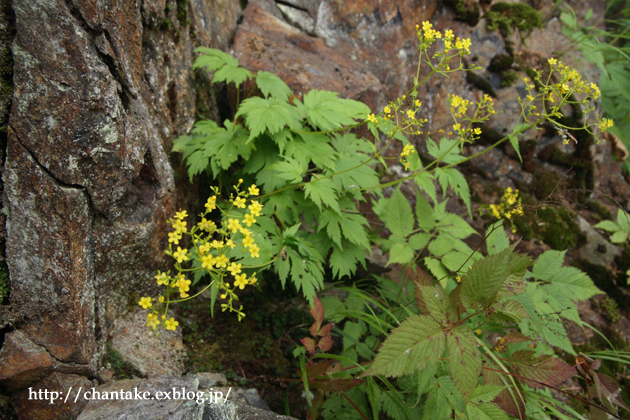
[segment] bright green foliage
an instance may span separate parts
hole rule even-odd
[[[371,111],[365,104],[352,100],[338,98],[336,92],[323,91],[319,90],[312,90],[303,97],[304,102],[296,101],[300,115],[306,115],[306,119],[311,126],[317,129],[326,130],[331,130],[345,126],[354,124],[356,119],[363,119]]]
[[[282,79],[272,73],[264,71],[261,71],[256,74],[256,84],[266,98],[270,96],[283,100],[287,100],[292,94],[291,90]]]
[[[627,241],[630,234],[630,215],[622,209],[619,209],[617,216],[617,221],[616,223],[610,220],[605,220],[595,225],[594,227],[602,229],[610,233],[611,235],[611,242],[616,243],[624,243]]]
[[[201,47],[194,50],[202,54],[195,60],[193,68],[207,68],[208,71],[214,71],[212,83],[223,82],[230,83],[234,83],[236,87],[240,86],[243,82],[252,77],[252,73],[246,69],[240,67],[238,61],[230,55],[219,50],[209,48]]]

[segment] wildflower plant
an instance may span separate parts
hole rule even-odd
[[[487,229],[485,238],[488,256],[469,246],[477,233],[462,216],[447,211],[446,191],[450,189],[463,201],[472,216],[470,191],[466,179],[455,167],[507,141],[518,151],[518,136],[546,122],[562,130],[593,130],[593,125],[568,126],[562,116],[567,107],[577,107],[589,115],[600,92],[563,64],[550,59],[548,72],[538,71],[526,83],[528,94],[522,101],[521,120],[507,136],[472,156],[464,146],[484,136],[481,127],[495,112],[494,100],[486,95],[476,102],[453,93],[446,98],[454,122],[448,131],[438,131],[440,139],[432,139],[418,89],[431,77],[478,69],[463,63],[473,43],[449,30],[440,32],[426,21],[417,27],[419,59],[414,82],[408,91],[376,113],[360,102],[339,98],[338,94],[314,89],[298,99],[281,79],[269,72],[252,73],[238,66],[238,61],[222,51],[202,48],[194,66],[214,73],[213,82],[233,83],[240,95],[244,82],[252,79],[262,96],[244,97],[232,119],[219,124],[209,120],[198,121],[190,134],[177,139],[172,150],[183,154],[190,178],[204,172],[217,181],[198,221],[193,222],[184,211],[172,217],[167,254],[173,258],[174,274],[159,272],[155,280],[164,289],[157,299],[142,297],[138,303],[149,312],[147,325],[175,329],[178,322],[168,316],[169,305],[192,298],[209,289],[213,307],[218,299],[223,310],[246,316],[237,301],[240,290],[256,283],[256,273],[272,268],[284,286],[289,281],[312,303],[316,324],[307,341],[310,367],[305,364],[306,348],[299,352],[304,372],[328,372],[312,366],[321,352],[330,350],[337,335],[343,335],[344,356],[328,355],[346,364],[317,385],[324,393],[343,390],[345,398],[322,401],[322,415],[340,419],[345,410],[370,410],[376,419],[383,412],[394,418],[488,418],[522,417],[541,408],[536,386],[553,388],[576,372],[554,355],[554,348],[575,355],[562,320],[581,323],[575,303],[600,292],[587,276],[575,268],[563,267],[564,253],[548,250],[536,262],[515,250],[499,221]],[[386,292],[387,280],[377,277],[381,298],[375,299],[355,288],[350,291],[363,300],[340,320],[348,321],[342,332],[332,322],[322,327],[325,316],[336,313],[316,298],[323,285],[326,265],[335,279],[353,275],[375,246],[388,256],[388,264],[401,264],[420,274],[410,281],[391,286],[398,291]],[[489,209],[496,218],[512,218],[524,212],[517,191],[507,189],[501,201]],[[400,178],[382,184],[377,170],[379,165],[388,171],[387,160],[398,161],[405,171]],[[359,206],[369,201],[384,230],[376,236]],[[414,181],[419,190],[412,204],[399,187],[405,181]],[[418,136],[423,134],[429,162],[420,161],[417,145]],[[349,130],[365,124],[374,138],[361,138]],[[599,118],[600,132],[613,123]],[[351,394],[364,403],[345,404]],[[499,344],[490,342],[491,333],[503,337]],[[426,65],[430,71],[420,80],[420,66]],[[387,187],[398,187],[386,198],[382,191]],[[402,302],[403,291],[412,294],[410,302]],[[394,385],[386,377],[398,378]]]

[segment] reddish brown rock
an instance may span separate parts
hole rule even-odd
[[[25,419],[50,419],[69,420],[77,418],[88,402],[81,394],[92,387],[92,382],[81,376],[58,373],[53,373],[37,384],[21,391],[14,396],[14,407],[19,417]]]
[[[0,352],[0,364],[3,368],[0,372],[0,383],[7,389],[17,389],[24,388],[40,380],[54,370],[54,360],[44,348],[35,344],[26,338],[22,332],[14,331],[5,336],[4,344]]]

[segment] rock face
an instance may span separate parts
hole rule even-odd
[[[6,259],[10,274],[10,304],[0,307],[0,326],[6,334],[0,355],[0,384],[10,392],[53,381],[52,372],[93,377],[99,367],[104,346],[115,318],[137,300],[136,295],[149,291],[156,268],[166,265],[163,257],[165,221],[183,201],[181,191],[194,198],[195,194],[184,178],[178,185],[169,153],[174,136],[188,130],[194,122],[197,100],[209,94],[198,91],[206,76],[192,72],[193,49],[201,45],[227,49],[241,12],[238,2],[223,0],[178,2],[173,0],[127,1],[110,0],[98,3],[80,0],[14,0],[0,21],[0,39],[9,43],[13,65],[11,109],[6,128],[6,158],[3,175],[7,221]]]

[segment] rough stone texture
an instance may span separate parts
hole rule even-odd
[[[174,170],[182,172],[178,158],[171,162],[168,154],[175,136],[188,130],[194,122],[198,100],[217,112],[210,93],[198,91],[207,85],[207,74],[193,72],[194,48],[201,45],[227,49],[241,12],[238,2],[223,0],[204,1],[147,0],[90,2],[82,0],[13,0],[9,14],[14,20],[7,32],[4,13],[0,23],[2,35],[10,34],[14,86],[9,121],[3,180],[8,235],[6,256],[11,278],[11,301],[0,313],[0,326],[10,325],[0,358],[3,387],[14,391],[37,379],[48,376],[52,368],[59,372],[95,376],[115,319],[154,287],[152,276],[167,263],[164,257],[166,219],[196,193],[183,177],[175,181]],[[19,415],[29,419],[27,401]],[[45,417],[37,418],[56,418],[52,408]],[[59,418],[69,416],[60,407]]]
[[[199,380],[194,376],[190,376],[183,378],[162,376],[149,379],[141,379],[114,381],[96,388],[96,392],[100,395],[118,391],[120,395],[127,395],[127,391],[134,395],[140,393],[144,399],[124,399],[120,397],[109,401],[101,400],[90,400],[77,420],[105,420],[122,418],[142,420],[146,419],[167,420],[176,419],[199,420],[248,420],[253,419],[276,420],[289,420],[293,417],[282,416],[271,412],[233,402],[232,393],[239,391],[233,387],[229,395],[223,394],[206,393],[201,389]],[[180,397],[176,398],[175,392],[179,393]],[[189,397],[181,397],[185,393]],[[164,392],[170,393],[165,396]]]
[[[15,410],[20,418],[29,419],[76,419],[88,402],[84,399],[78,398],[75,403],[74,399],[79,389],[85,390],[89,389],[93,386],[91,381],[82,376],[54,372],[42,381],[36,386],[25,389],[15,394],[14,399],[14,404]]]
[[[111,334],[112,338],[111,343],[113,349],[119,352],[124,359],[129,362],[145,376],[176,376],[184,374],[185,350],[182,341],[182,333],[180,327],[174,331],[162,330],[158,336],[146,326],[147,312],[140,310],[128,314],[117,319],[115,327]]]
[[[36,345],[26,338],[23,333],[16,331],[6,335],[2,349],[0,351],[0,364],[5,367],[0,371],[0,383],[7,387],[17,389],[24,388],[41,379],[51,372],[54,367],[54,361],[45,348]]]

